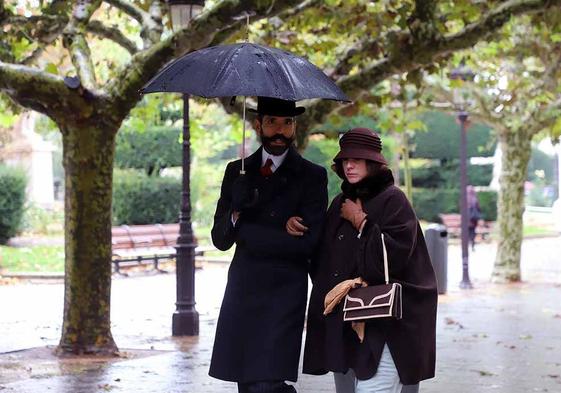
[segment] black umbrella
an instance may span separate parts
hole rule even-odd
[[[154,77],[141,91],[142,93],[163,92],[171,92],[186,93],[207,98],[234,96],[257,96],[270,97],[293,101],[316,98],[320,98],[341,101],[350,101],[340,88],[317,67],[305,59],[286,51],[250,43],[239,43],[230,45],[223,45],[206,48],[188,54],[174,61]]]

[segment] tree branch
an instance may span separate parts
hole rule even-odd
[[[60,76],[47,73],[35,68],[20,65],[16,65],[0,62],[0,91],[4,92],[8,95],[21,106],[35,110],[48,115],[54,118],[57,116],[68,116],[68,113],[78,113],[82,112],[84,108],[93,105],[83,96],[81,96],[77,90],[70,90],[64,83],[64,79]],[[52,99],[57,96],[57,100]]]
[[[144,49],[149,48],[151,44],[155,44],[160,41],[163,30],[161,14],[160,0],[155,0],[151,5],[150,12],[146,12],[142,8],[138,7],[132,2],[128,0],[104,0],[105,2],[127,14],[137,21],[142,26],[140,34],[144,41]]]
[[[305,9],[316,6],[322,3],[321,0],[306,0],[296,6],[279,13],[277,17],[282,20],[285,20],[295,16],[304,11]],[[246,20],[244,17],[240,22],[233,25],[226,29],[221,30],[215,37],[211,43],[210,46],[218,45],[226,41],[233,35],[245,26]],[[257,15],[251,15],[249,21],[250,23],[263,18]]]
[[[139,50],[134,42],[125,36],[118,28],[114,27],[105,26],[102,22],[94,20],[90,22],[87,26],[87,31],[100,37],[108,39],[116,43],[126,49],[129,53],[134,54]]]
[[[415,0],[415,9],[408,21],[408,25],[412,35],[417,41],[426,40],[432,41],[439,36],[439,32],[435,25],[435,17],[437,1],[433,0]]]
[[[514,16],[526,13],[542,11],[550,7],[561,5],[561,0],[509,0],[499,5],[494,9],[483,15],[480,20],[467,26],[461,31],[452,35],[436,37],[432,40],[418,41],[409,33],[401,33],[396,38],[387,57],[377,60],[354,75],[341,78],[337,83],[346,94],[353,100],[357,100],[363,93],[391,75],[415,70],[429,65],[440,59],[445,58],[455,51],[472,47],[479,41],[488,37],[501,28]],[[336,102],[318,100],[311,105],[306,112],[298,120],[308,130],[322,123],[329,114],[340,106]]]
[[[74,7],[72,17],[69,23],[64,30],[63,35],[63,42],[64,46],[70,52],[72,61],[82,86],[91,91],[95,90],[97,85],[95,75],[95,71],[90,51],[85,35],[87,25],[92,15],[101,6],[101,0],[79,0]]]
[[[134,55],[129,65],[113,79],[109,86],[109,93],[114,101],[114,107],[118,107],[123,118],[139,99],[139,89],[168,62],[186,53],[208,46],[220,32],[230,29],[234,26],[245,23],[245,19],[239,17],[249,10],[254,10],[256,19],[271,17],[302,2],[298,0],[287,0],[280,2],[273,0],[226,0],[217,4],[217,6],[193,20],[189,26],[148,49]]]
[[[144,24],[145,20],[150,18],[149,14],[139,7],[138,7],[132,2],[128,0],[104,0],[105,2],[118,9],[124,12],[136,20],[142,25]]]

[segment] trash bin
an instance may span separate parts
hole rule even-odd
[[[448,234],[445,226],[440,224],[430,224],[425,231],[425,238],[428,250],[436,276],[437,282],[438,293],[442,294],[446,293],[447,287],[447,270],[448,248]]]

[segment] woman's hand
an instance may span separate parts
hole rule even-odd
[[[341,207],[341,216],[348,221],[359,231],[361,230],[365,222],[367,215],[363,210],[361,200],[359,199],[355,202],[349,199],[345,199]]]

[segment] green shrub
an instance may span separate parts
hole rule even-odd
[[[445,189],[423,188],[413,188],[413,206],[419,219],[438,223],[439,219],[438,215],[442,213],[453,213],[459,211],[459,191],[455,189]]]
[[[412,176],[413,186],[417,188],[459,188],[460,184],[460,179],[459,166],[457,161],[453,161],[442,165],[427,166],[416,168],[412,168]],[[468,184],[476,186],[488,186],[492,180],[493,170],[493,165],[469,165],[468,170]],[[403,172],[401,169],[400,174],[403,178]]]
[[[5,244],[8,239],[16,235],[22,224],[24,210],[26,191],[27,180],[23,171],[16,169],[3,166],[0,166],[0,244]]]
[[[333,162],[333,158],[339,150],[338,139],[323,139],[315,140],[311,139],[303,155],[307,159],[317,164],[326,168],[328,177],[328,193],[329,203],[338,194],[341,192],[340,186],[342,181],[338,176],[331,168]]]
[[[420,188],[413,188],[413,204],[418,218],[424,220],[434,222],[439,222],[439,214],[454,213],[459,213],[460,209],[460,196],[459,189],[442,189]],[[479,191],[477,194],[482,214],[482,218],[487,221],[495,221],[497,217],[497,193],[494,191]]]
[[[416,147],[411,157],[418,158],[449,159],[456,159],[459,155],[460,128],[454,116],[440,112],[426,112],[419,117],[426,124],[427,132],[416,132],[411,143]],[[475,123],[468,129],[467,138],[467,151],[468,157],[481,156],[492,156],[495,150],[496,142],[492,134],[492,130],[488,126]]]
[[[161,169],[176,166],[181,166],[182,160],[182,147],[180,143],[180,129],[176,127],[151,127],[143,131],[123,128],[117,135],[115,158],[115,166],[118,168],[129,168],[142,169],[149,175],[153,173],[158,174]]]
[[[477,194],[482,214],[482,219],[489,221],[496,221],[497,217],[497,207],[498,195],[496,191],[479,191]]]
[[[132,171],[116,170],[114,174],[113,191],[113,225],[132,224],[172,223],[178,222],[181,196],[181,179],[166,177],[150,177],[143,173]]]

